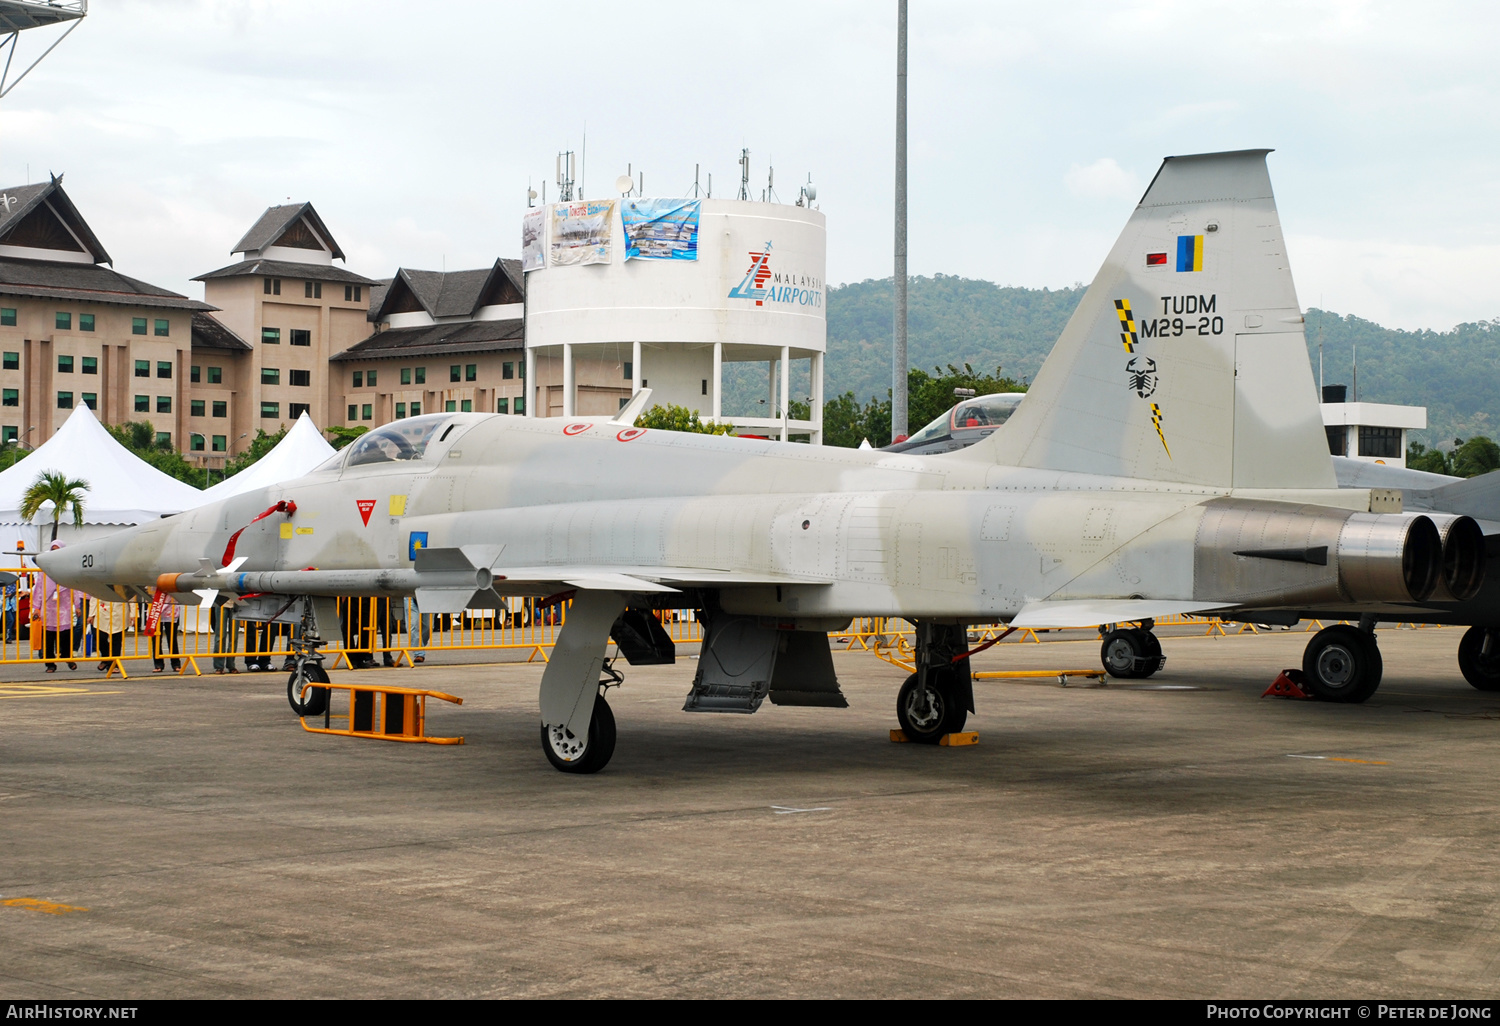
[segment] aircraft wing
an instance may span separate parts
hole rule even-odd
[[[827,580],[791,574],[739,572],[715,569],[678,567],[601,565],[588,566],[494,567],[495,588],[503,593],[512,589],[534,590],[539,586],[554,584],[588,590],[607,590],[629,592],[676,592],[682,587],[707,586],[786,585],[827,584]]]
[[[1186,600],[1125,600],[1100,599],[1055,601],[1036,600],[1028,601],[1010,622],[1010,626],[1024,628],[1047,627],[1054,628],[1091,627],[1106,623],[1117,623],[1194,613],[1236,605],[1231,602],[1215,601],[1209,602]]]

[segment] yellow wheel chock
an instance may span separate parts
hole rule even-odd
[[[439,692],[379,685],[307,682],[300,697],[305,701],[308,688],[319,687],[329,689],[329,699],[321,716],[300,717],[301,725],[307,732],[396,741],[451,745],[464,743],[464,737],[429,737],[425,735],[426,699],[431,698],[462,705],[462,698]],[[347,692],[347,713],[333,713],[333,692]],[[321,727],[309,726],[308,719],[324,721]],[[347,723],[345,728],[332,727],[334,719]]]
[[[977,731],[943,734],[937,742],[940,747],[959,747],[977,745],[979,736]],[[895,742],[906,742],[910,740],[902,729],[897,728],[889,731],[890,741]]]

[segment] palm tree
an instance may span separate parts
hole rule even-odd
[[[28,522],[33,521],[49,501],[53,507],[51,540],[56,542],[59,523],[65,509],[71,506],[75,526],[83,526],[83,493],[89,489],[88,483],[80,479],[69,480],[61,473],[53,471],[43,471],[23,495],[20,510],[21,516]]]

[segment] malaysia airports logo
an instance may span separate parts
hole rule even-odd
[[[768,303],[796,306],[823,307],[822,281],[812,276],[783,273],[773,270],[770,260],[772,243],[767,240],[763,252],[749,252],[751,263],[740,283],[728,292],[728,298],[753,300],[758,308]]]

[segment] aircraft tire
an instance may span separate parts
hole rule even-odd
[[[1137,668],[1143,667],[1150,650],[1147,639],[1154,641],[1154,637],[1148,632],[1137,629],[1116,629],[1105,634],[1101,647],[1101,660],[1103,667],[1109,675],[1118,679],[1132,679],[1150,675]],[[1155,651],[1159,657],[1160,653],[1158,644]],[[1150,673],[1156,672],[1153,666]]]
[[[543,751],[554,768],[564,773],[589,774],[598,772],[611,760],[616,742],[616,726],[612,711],[602,694],[598,694],[587,735],[580,748],[577,738],[563,728],[542,724],[540,730]]]
[[[936,680],[930,690],[931,695],[927,708],[922,709],[918,700],[918,676],[915,672],[909,676],[898,693],[897,706],[898,721],[908,740],[916,743],[935,744],[946,734],[961,732],[966,722],[968,711],[959,699],[951,672],[938,671]]]
[[[1476,625],[1469,628],[1461,639],[1458,649],[1458,663],[1465,680],[1476,689],[1487,692],[1500,691],[1500,644],[1491,656],[1485,657],[1482,652],[1486,631],[1491,629]],[[1500,636],[1495,641],[1500,643]]]
[[[1315,697],[1324,701],[1352,704],[1364,702],[1378,689],[1383,673],[1383,659],[1372,635],[1350,625],[1339,624],[1325,628],[1314,635],[1304,652],[1303,669],[1309,688]]]
[[[1136,629],[1133,633],[1137,634],[1141,640],[1145,651],[1146,661],[1140,668],[1137,674],[1139,678],[1149,678],[1161,669],[1165,662],[1159,639],[1150,631],[1143,629]]]
[[[303,681],[295,669],[289,677],[287,692],[290,705],[295,714],[302,717],[323,715],[327,710],[329,699],[329,688],[308,688],[306,702],[301,700]],[[329,679],[326,672],[320,664],[312,663],[307,666],[307,680],[318,683],[328,683]]]

